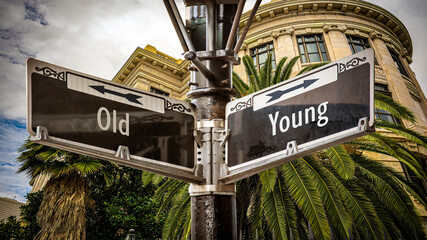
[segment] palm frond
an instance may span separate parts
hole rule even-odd
[[[325,168],[325,172],[333,182],[346,205],[347,206],[357,228],[367,232],[373,239],[382,239],[382,232],[378,222],[379,220],[375,213],[372,205],[363,193],[363,190],[351,184],[352,187],[350,188],[342,183],[330,170],[326,169]],[[346,182],[349,183],[349,181]]]
[[[272,79],[271,80],[271,84],[269,85],[273,85],[278,83],[280,81],[278,81],[283,69],[285,63],[288,58],[287,57],[283,57],[279,62],[276,68],[276,70]]]
[[[421,203],[426,210],[427,212],[427,206],[426,197],[423,191],[418,191],[414,190],[414,186],[410,186],[410,183],[399,177],[401,177],[401,176],[396,174],[396,175],[393,176],[394,180],[399,183],[402,188],[406,191],[419,202]]]
[[[398,144],[394,141],[389,139],[388,138],[377,133],[371,133],[371,134],[361,137],[363,138],[376,143],[377,144],[389,155],[397,159],[407,165],[416,174],[421,178],[425,178],[425,174],[419,164],[417,160],[402,148],[402,146]]]
[[[377,127],[391,131],[395,133],[422,146],[427,148],[427,137],[424,136],[410,129],[404,127],[404,126],[398,124],[394,124],[386,121],[377,120],[377,118],[375,122],[376,127]]]
[[[169,212],[166,220],[164,225],[162,233],[163,239],[174,239],[178,236],[177,232],[181,230],[178,226],[183,226],[187,219],[188,208],[190,207],[190,197],[187,191],[182,191],[176,198],[172,207]]]
[[[303,169],[310,172],[307,173],[315,179],[316,187],[320,193],[325,207],[326,213],[329,218],[332,225],[337,232],[339,239],[349,239],[349,229],[351,224],[351,220],[349,215],[342,204],[341,199],[332,181],[328,177],[327,173],[325,171],[324,167],[317,163],[313,158],[309,157],[300,158],[301,162],[305,165]]]
[[[263,222],[264,221],[263,206],[261,198],[261,192],[262,187],[260,182],[255,188],[252,195],[251,194],[250,203],[248,209],[248,217],[251,224],[250,225],[251,234],[253,239],[257,239],[259,235],[260,236],[264,236],[264,232],[265,230]]]
[[[295,56],[297,57],[294,57],[285,65],[281,74],[278,80],[278,83],[289,79],[291,75],[292,71],[293,68],[295,64],[300,56]]]
[[[345,180],[351,179],[354,175],[355,167],[354,163],[351,157],[341,145],[336,145],[338,146],[331,147],[325,150],[330,159],[332,163],[332,165],[335,169],[338,174]]]
[[[258,84],[260,81],[259,75],[255,66],[252,59],[248,56],[244,56],[242,59],[242,61],[245,67],[246,72],[249,77],[249,79],[254,91],[259,91],[260,89],[259,85]]]
[[[153,198],[153,201],[161,204],[159,208],[158,212],[156,216],[156,221],[159,221],[163,213],[168,211],[175,203],[177,195],[188,190],[188,185],[190,184],[181,181],[169,178],[165,183],[164,183],[157,189]]]
[[[309,66],[304,67],[300,72],[298,72],[297,76],[305,73],[320,67],[330,63],[329,61],[325,62],[322,62],[313,64]]]
[[[249,94],[249,91],[250,87],[234,72],[232,73],[233,81],[233,85],[236,90],[236,91],[238,94],[238,98],[245,96]]]
[[[79,171],[84,175],[88,174],[92,174],[96,172],[103,167],[103,164],[97,160],[95,159],[88,159],[85,161],[79,161],[71,165]]]
[[[414,210],[414,207],[409,197],[404,192],[400,190],[399,186],[393,182],[393,178],[387,175],[387,171],[383,170],[382,166],[374,163],[366,159],[361,156],[354,156],[358,162],[357,167],[361,174],[365,176],[368,180],[372,182],[375,187],[375,191],[378,196],[378,198],[387,208],[393,215],[397,219],[413,230],[410,232],[416,232],[422,229],[421,222]],[[364,167],[360,163],[370,168],[370,169]],[[373,169],[375,173],[371,171]]]
[[[303,212],[309,222],[310,226],[311,226],[316,239],[331,239],[329,226],[326,215],[323,208],[320,195],[316,188],[313,184],[313,179],[308,175],[304,174],[300,166],[300,160],[296,160],[292,162],[282,165],[281,170],[284,178],[291,194],[295,202]]]
[[[164,177],[160,175],[154,174],[156,173],[152,173],[145,171],[142,172],[142,177],[143,185],[146,186],[150,183],[154,183],[152,184],[157,185],[163,180]]]
[[[271,192],[274,190],[275,182],[276,184],[277,174],[278,176],[276,169],[274,168],[271,168],[258,174],[260,178],[264,191]]]
[[[361,180],[357,180],[359,186],[363,189],[365,194],[372,203],[374,207],[376,214],[380,220],[379,223],[381,227],[384,231],[385,239],[393,240],[394,239],[400,239],[400,233],[395,223],[395,218],[391,215],[389,210],[383,204],[378,197],[378,193],[375,191],[375,187],[372,182],[371,182],[362,176]]]
[[[375,107],[389,112],[394,116],[398,118],[407,120],[413,123],[417,122],[416,121],[414,114],[405,107],[395,101],[390,97],[380,93],[376,92],[375,93]]]
[[[276,239],[280,240],[287,239],[286,228],[287,230],[286,217],[284,207],[276,191],[262,191],[261,193],[263,206],[267,222],[270,229],[274,234]]]
[[[283,178],[280,175],[277,179],[277,190],[275,191],[279,192],[279,194],[280,200],[284,208],[285,218],[287,225],[287,230],[286,228],[287,235],[289,239],[297,240],[301,239],[300,238],[298,231],[296,220],[297,219],[296,212],[296,207],[287,188]]]
[[[270,82],[272,77],[272,53],[268,54],[266,62],[265,62],[263,67],[261,68],[260,75],[260,81],[258,84],[260,88],[260,90],[266,88],[270,86]]]

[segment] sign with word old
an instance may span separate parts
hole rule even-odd
[[[305,74],[231,102],[227,105],[226,114],[226,123],[230,133],[227,149],[227,162],[229,169],[229,175],[223,178],[223,182],[232,182],[311,153],[355,138],[364,135],[373,130],[374,120],[374,99],[373,95],[374,75],[374,54],[372,49],[369,49],[329,64]]]
[[[193,134],[195,127],[195,111],[190,103],[174,99],[161,95],[138,90],[71,70],[34,59],[27,59],[27,97],[28,105],[27,128],[32,140],[50,146],[56,147],[99,158],[191,182],[197,183],[202,180],[194,176],[195,154],[195,145]]]

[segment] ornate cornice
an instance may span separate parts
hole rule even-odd
[[[160,52],[156,53],[149,49],[143,49],[139,47],[132,53],[130,58],[126,62],[119,71],[114,77],[112,81],[117,82],[121,82],[129,77],[129,75],[135,68],[136,70],[141,63],[150,63],[153,68],[156,67],[160,68],[162,72],[170,72],[171,75],[176,75],[177,78],[185,78],[188,72],[187,68],[189,67],[190,63],[188,60],[178,60]]]
[[[260,26],[275,19],[286,19],[290,17],[304,16],[318,13],[325,14],[329,13],[338,16],[351,16],[377,23],[377,28],[387,32],[390,35],[389,38],[393,38],[394,43],[399,49],[406,48],[408,52],[408,56],[412,56],[412,41],[406,28],[398,18],[386,10],[374,4],[368,2],[357,0],[331,0],[327,1],[305,0],[285,0],[281,1],[274,1],[263,5],[258,9],[257,14],[259,17],[259,21],[255,21],[250,29],[255,29]],[[242,28],[245,24],[250,13],[250,12],[243,14],[240,24]],[[327,25],[325,31],[335,30],[344,31],[342,27],[339,27],[335,29]],[[280,36],[280,33],[273,33],[272,37]],[[333,19],[324,20],[328,22]],[[287,23],[287,25],[294,24],[292,23]],[[339,17],[334,19],[339,20]]]

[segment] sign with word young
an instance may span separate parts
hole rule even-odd
[[[28,107],[27,126],[28,132],[32,135],[31,140],[47,145],[103,159],[195,183],[199,183],[202,180],[194,176],[195,154],[195,145],[193,134],[195,127],[195,111],[190,103],[174,99],[161,95],[138,90],[34,59],[27,59],[27,93]]]
[[[229,174],[221,180],[225,182],[232,182],[314,152],[362,136],[373,130],[374,120],[374,99],[373,95],[374,75],[374,54],[372,48],[329,64],[305,74],[286,81],[263,90],[231,102],[227,106],[227,127],[230,131],[227,149],[227,162],[229,169]]]

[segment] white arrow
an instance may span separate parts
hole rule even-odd
[[[320,87],[331,83],[337,80],[338,76],[338,65],[336,64],[316,72],[308,74],[304,76],[299,76],[291,79],[279,84],[273,86],[264,90],[258,94],[254,96],[253,110],[256,111],[263,108],[271,105],[285,100]]]

